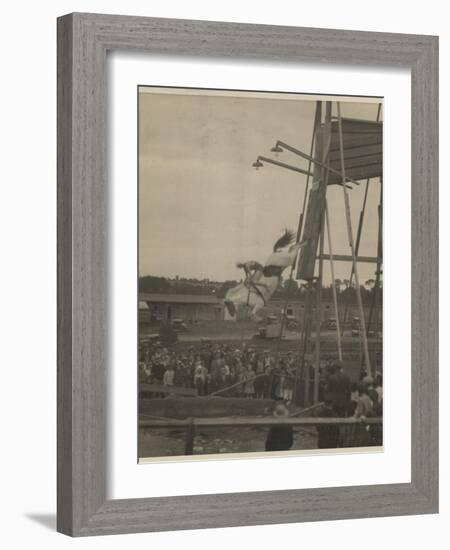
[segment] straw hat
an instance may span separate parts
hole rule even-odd
[[[273,414],[274,417],[287,417],[289,416],[289,412],[287,406],[282,403],[278,403],[275,407]]]

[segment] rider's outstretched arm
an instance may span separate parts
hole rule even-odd
[[[291,245],[289,249],[289,253],[293,252],[297,252],[298,250],[302,248],[307,244],[308,240],[306,239],[303,240],[303,241],[295,243],[296,244]]]

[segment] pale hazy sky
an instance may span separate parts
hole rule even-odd
[[[251,259],[264,263],[271,251],[273,244],[286,226],[296,231],[307,176],[267,164],[259,171],[251,166],[259,153],[307,169],[307,162],[287,151],[276,157],[270,150],[277,138],[309,153],[316,100],[290,95],[283,99],[271,99],[269,93],[264,97],[245,97],[244,93],[206,95],[200,91],[193,93],[165,93],[160,89],[145,88],[139,99],[139,243],[140,275],[177,276],[221,280],[242,278],[242,272],[236,268],[236,261]],[[334,253],[349,254],[342,186],[329,186],[327,195],[330,212]],[[371,180],[360,255],[376,255],[377,215],[380,187],[378,180]],[[344,103],[340,104],[342,116],[376,120],[377,103]],[[365,182],[349,191],[353,225],[355,235],[365,187]],[[349,279],[350,263],[335,262],[336,277]],[[374,276],[375,264],[360,265],[360,283]],[[329,281],[329,266],[325,261],[324,282]]]

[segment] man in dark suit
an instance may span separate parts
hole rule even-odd
[[[339,446],[340,438],[340,430],[338,425],[330,424],[322,424],[317,426],[318,444],[318,449],[336,448]],[[324,404],[315,411],[315,416],[322,418],[333,418],[338,416],[334,410],[331,401],[325,400]]]
[[[293,442],[293,429],[291,425],[281,424],[277,425],[271,426],[268,433],[265,445],[265,451],[282,451],[291,449]],[[278,403],[275,407],[273,414],[274,417],[282,419],[289,417],[289,412],[286,406],[282,403]]]
[[[344,367],[342,361],[336,361],[330,369],[330,374],[327,381],[325,396],[327,401],[331,402],[333,409],[338,417],[347,417],[350,403],[351,391],[351,381],[349,376],[344,371]]]

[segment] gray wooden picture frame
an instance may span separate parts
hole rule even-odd
[[[303,28],[75,13],[58,18],[58,481],[57,530],[75,536],[252,525],[429,513],[438,512],[438,37],[427,36]],[[108,189],[106,147],[107,86],[106,55],[109,50],[129,50],[159,54],[225,57],[328,64],[355,64],[410,68],[412,76],[412,391],[412,478],[410,483],[363,486],[119,500],[107,500],[106,393],[108,354]]]

